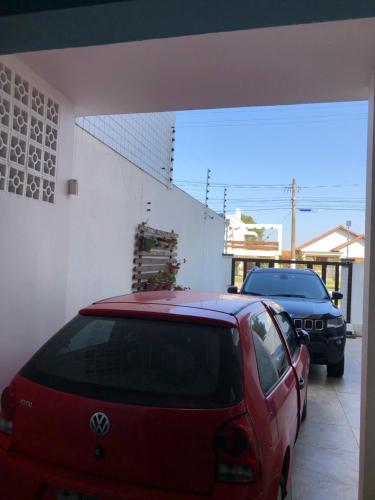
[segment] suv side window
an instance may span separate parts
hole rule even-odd
[[[268,312],[265,311],[251,318],[251,327],[254,343],[260,381],[263,392],[267,394],[272,387],[276,384],[288,368],[288,360],[286,352],[281,340],[278,332]]]
[[[276,317],[279,325],[283,332],[290,351],[292,359],[296,353],[299,347],[294,326],[291,322],[288,316],[285,312],[280,312]]]

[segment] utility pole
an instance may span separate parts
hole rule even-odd
[[[211,170],[209,169],[207,169],[206,185],[205,198],[205,211],[204,218],[206,219],[208,215],[208,198],[210,183],[210,176]]]
[[[292,214],[291,235],[291,260],[295,260],[296,258],[296,238],[295,240],[296,232],[296,182],[295,178],[293,178],[292,183]]]
[[[224,252],[226,255],[227,251],[227,236],[228,228],[226,218],[227,198],[227,189],[225,186],[224,190],[223,205],[223,209],[224,229]]]
[[[351,220],[347,220],[346,222],[347,234],[347,240],[346,255],[347,260],[349,257],[349,248],[350,234]]]

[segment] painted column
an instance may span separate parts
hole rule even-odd
[[[366,257],[365,268],[363,312],[363,340],[362,363],[361,412],[360,461],[359,500],[373,500],[375,496],[375,413],[375,126],[374,122],[375,116],[375,75],[373,73],[370,84],[368,128],[368,147],[366,193],[366,246],[365,253]]]

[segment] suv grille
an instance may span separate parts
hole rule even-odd
[[[322,331],[324,328],[324,321],[320,319],[316,320],[308,319],[294,319],[294,323],[296,328],[298,329],[302,329],[303,328],[308,331],[314,330],[317,331]]]

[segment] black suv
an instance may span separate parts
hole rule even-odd
[[[333,304],[332,299],[342,299],[342,294],[334,291],[331,298],[321,278],[311,269],[256,268],[255,268],[248,274],[239,293],[261,296],[271,297],[282,305],[292,318],[297,329],[303,329],[309,332],[311,341],[308,347],[311,357],[311,361],[316,364],[327,365],[327,372],[329,376],[341,377],[344,372],[344,354],[346,339],[346,323],[339,309]],[[229,287],[228,292],[237,293],[237,287]]]

